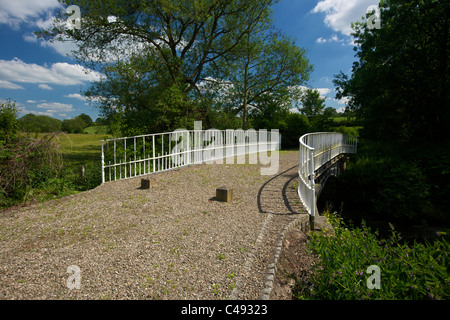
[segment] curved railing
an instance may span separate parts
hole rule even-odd
[[[322,132],[320,133],[312,133],[304,135],[299,139],[300,144],[299,157],[299,166],[298,173],[299,177],[298,188],[298,193],[301,200],[307,211],[310,215],[312,221],[314,220],[316,209],[316,202],[315,179],[316,171],[321,167],[339,155],[344,154],[356,153],[357,147],[357,138],[352,136],[347,135],[340,133]]]

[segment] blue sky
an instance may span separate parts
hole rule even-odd
[[[28,113],[48,115],[60,119],[72,118],[82,113],[88,114],[95,120],[98,115],[98,109],[84,100],[80,92],[88,87],[90,82],[99,80],[101,75],[95,71],[88,72],[69,54],[74,45],[67,43],[50,43],[36,38],[32,33],[42,27],[48,26],[55,11],[61,8],[56,0],[0,0],[0,100],[12,99],[21,109],[21,116]],[[296,39],[297,45],[306,49],[308,57],[315,68],[310,80],[310,86],[317,88],[326,99],[326,105],[338,109],[345,106],[345,101],[336,101],[332,79],[341,71],[349,74],[355,59],[350,27],[351,22],[360,21],[369,6],[378,4],[380,0],[281,0],[274,8],[275,26]]]

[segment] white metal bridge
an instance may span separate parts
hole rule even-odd
[[[319,133],[312,133],[302,136],[299,140],[300,145],[299,150],[299,163],[298,174],[299,178],[298,187],[298,193],[300,198],[311,218],[312,229],[314,226],[314,218],[316,214],[316,202],[321,189],[330,175],[336,175],[339,170],[338,163],[346,154],[356,153],[357,149],[357,139],[358,138],[340,133],[321,132]],[[320,182],[316,179],[320,176]]]
[[[172,132],[104,140],[102,142],[102,183],[147,175],[183,167],[188,165],[217,162],[222,159],[238,156],[245,162],[245,155],[249,155],[249,160],[256,165],[256,158],[250,155],[279,150],[280,144],[280,138],[278,130],[257,130],[198,130],[180,130]],[[357,153],[357,138],[340,133],[321,132],[306,134],[299,139],[298,194],[306,210],[310,215],[312,229],[314,225],[314,218],[316,214],[316,204],[318,196],[328,177],[338,173],[341,160],[348,154]]]

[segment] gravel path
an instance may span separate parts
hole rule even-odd
[[[305,217],[296,190],[292,187],[297,178],[298,152],[280,152],[280,168],[276,176],[260,176],[260,165],[218,165],[199,165],[152,175],[158,185],[150,190],[140,190],[140,178],[107,183],[87,192],[53,201],[0,212],[0,299],[259,299],[267,284],[267,268],[273,259],[280,236],[286,226]],[[234,201],[229,204],[215,201],[215,189],[223,185],[234,188]],[[78,266],[80,271],[80,288],[69,289],[66,281],[74,276],[67,272],[70,266]]]

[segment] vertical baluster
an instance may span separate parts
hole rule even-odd
[[[153,172],[155,172],[156,171],[156,167],[155,156],[156,155],[155,150],[155,135],[153,135],[152,137],[152,141],[153,157]]]
[[[134,176],[136,176],[136,159],[137,161],[136,154],[136,138],[135,136],[133,140],[134,144]],[[131,174],[130,175],[131,177]]]
[[[117,164],[116,159],[116,140],[114,140],[114,163],[113,161],[114,165],[114,174],[115,180],[117,180],[116,169],[117,169],[116,164]]]
[[[173,155],[173,151],[171,145],[171,141],[172,135],[173,134],[169,133],[169,156],[170,154],[169,163],[169,168],[172,169],[172,164],[171,160]]]

